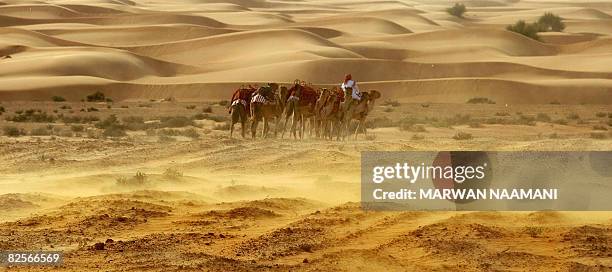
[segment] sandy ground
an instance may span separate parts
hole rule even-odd
[[[470,0],[464,20],[446,14],[450,1],[318,0],[288,1],[239,0],[225,1],[161,0],[0,0],[0,110],[0,127],[22,129],[27,135],[16,137],[0,136],[0,250],[64,250],[66,263],[56,271],[358,271],[612,271],[612,212],[365,212],[359,208],[359,152],[370,150],[612,150],[612,5],[606,1],[541,1]],[[383,95],[369,118],[369,136],[345,142],[317,140],[229,139],[225,124],[228,112],[218,101],[230,99],[231,91],[242,84],[274,81],[288,84],[298,77],[321,87],[336,84],[350,71],[364,89],[377,88]],[[544,33],[541,43],[503,29],[520,19],[532,21],[549,10],[563,17],[568,28],[562,33]],[[120,118],[143,117],[125,138],[107,139],[95,124],[113,114]],[[54,122],[8,121],[30,108],[52,115]],[[191,123],[164,129],[146,127],[173,116],[194,117]],[[113,102],[77,102],[96,91],[103,91]],[[473,97],[487,97],[497,104],[465,104]],[[98,118],[75,125],[62,117]],[[457,132],[469,133],[474,139],[454,140]],[[67,102],[50,102],[52,95],[67,98]],[[159,102],[171,96],[174,102]]]

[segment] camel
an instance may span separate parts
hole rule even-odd
[[[286,101],[285,114],[285,124],[283,128],[282,137],[285,131],[287,122],[289,117],[293,115],[292,122],[291,132],[295,139],[297,138],[296,129],[296,124],[300,122],[300,139],[303,138],[304,132],[304,120],[314,116],[314,108],[318,96],[316,91],[310,87],[303,85],[297,80],[296,80],[293,87],[288,91],[289,95]]]
[[[375,90],[370,90],[372,91],[362,93],[362,97],[358,104],[354,104],[349,107],[347,103],[351,103],[352,98],[346,99],[345,95],[345,100],[342,104],[341,107],[343,111],[342,116],[339,132],[343,133],[343,138],[349,133],[348,131],[351,120],[356,120],[359,122],[355,131],[355,139],[357,139],[358,133],[361,128],[367,137],[367,130],[365,126],[365,121],[367,117],[368,113],[372,111],[374,107],[375,101],[381,97],[381,93]]]
[[[330,93],[325,103],[322,107],[319,113],[320,123],[322,130],[322,137],[328,139],[332,140],[335,132],[339,140],[340,134],[338,130],[340,126],[338,125],[341,120],[342,115],[341,108],[341,104],[344,99],[342,92],[335,87]]]
[[[231,114],[230,137],[231,139],[233,136],[234,127],[237,122],[241,122],[241,133],[243,138],[247,137],[246,136],[246,123],[248,119],[249,111],[249,105],[247,101],[250,101],[252,95],[255,91],[255,89],[251,87],[247,88],[246,87],[242,87],[235,91],[232,97],[231,102],[229,109],[229,113]]]
[[[273,93],[266,96],[270,103],[265,103],[251,102],[251,113],[252,123],[251,128],[252,138],[256,138],[258,123],[262,120],[264,121],[263,138],[267,137],[269,128],[269,120],[273,119],[275,120],[274,137],[276,137],[278,132],[280,119],[281,119],[283,111],[285,107],[285,101],[284,97],[286,97],[288,91],[286,87],[282,86],[280,93],[273,92]]]
[[[328,89],[324,88],[325,89],[319,90],[319,97],[316,102],[314,112],[315,113],[313,121],[314,121],[315,132],[317,137],[321,137],[321,125],[322,125],[321,121],[322,119],[321,112],[327,101],[330,95],[330,91]]]

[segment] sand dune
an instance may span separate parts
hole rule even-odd
[[[470,83],[453,91],[470,95],[487,94],[504,89],[508,81],[521,83],[526,92],[536,93],[543,88],[558,88],[568,94],[573,87],[578,94],[566,96],[576,98],[586,89],[602,94],[609,92],[609,42],[611,11],[605,4],[588,2],[564,3],[537,1],[524,2],[508,1],[466,1],[469,10],[464,20],[445,13],[446,1],[414,1],[410,2],[337,0],[288,2],[243,0],[206,2],[185,0],[171,2],[116,0],[76,1],[55,0],[51,1],[6,1],[0,8],[0,26],[4,26],[0,43],[1,57],[11,55],[12,59],[0,61],[0,69],[3,73],[0,98],[28,97],[14,92],[26,90],[30,93],[60,89],[63,83],[66,90],[86,92],[87,86],[101,86],[105,90],[116,88],[147,96],[136,89],[140,87],[149,90],[152,98],[165,97],[164,92],[178,96],[218,99],[220,90],[189,90],[189,86],[200,88],[237,85],[252,81],[261,82],[273,81],[292,82],[296,77],[318,84],[338,83],[344,74],[351,72],[365,85],[386,82],[384,86],[399,90],[383,90],[390,97],[403,97],[403,93],[415,86],[435,86],[448,88],[451,81],[489,82],[474,90]],[[566,18],[567,30],[563,33],[544,33],[541,43],[505,30],[504,26],[520,19],[530,21],[549,11]],[[537,101],[553,100],[546,91]],[[591,87],[577,88],[579,82]],[[111,46],[119,50],[99,49]],[[437,94],[450,92],[438,89]],[[446,95],[434,100],[443,101]]]

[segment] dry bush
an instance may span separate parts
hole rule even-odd
[[[590,135],[591,138],[596,139],[605,139],[609,136],[606,133],[602,132],[592,132]]]
[[[383,110],[384,112],[389,113],[394,111],[394,108],[392,107],[385,107]]]
[[[88,102],[102,102],[106,101],[106,99],[105,94],[99,91],[96,91],[96,92],[85,97]]]
[[[225,123],[219,124],[214,125],[213,129],[216,130],[218,130],[225,131],[230,129],[230,124],[227,122],[223,122]]]
[[[580,119],[580,116],[576,113],[572,112],[574,113],[571,113],[567,115],[567,119],[572,120],[576,120]]]
[[[527,226],[526,228],[525,226],[524,232],[530,236],[530,237],[535,238],[539,237],[544,231],[545,230],[541,227],[531,226]]]
[[[84,130],[84,126],[80,125],[71,125],[71,130],[74,132],[83,132]]]
[[[385,106],[398,107],[402,104],[396,100],[386,100],[382,105]]]
[[[561,125],[567,125],[568,123],[568,121],[564,119],[560,119],[553,121],[553,123]]]
[[[559,135],[557,133],[553,133],[549,135],[549,138],[552,139],[559,139]]]
[[[170,136],[166,135],[159,135],[158,140],[158,142],[165,143],[171,142],[175,142],[176,140],[176,139]]]
[[[159,127],[162,128],[177,128],[189,126],[193,126],[194,124],[193,120],[189,118],[182,116],[175,116],[173,117],[164,117],[160,118],[160,122]]]
[[[459,131],[461,132],[457,132],[452,138],[456,140],[469,140],[473,138],[472,134]]]
[[[18,128],[14,126],[5,126],[3,129],[4,134],[5,136],[14,137],[18,137],[24,135],[25,135],[25,131],[22,129]]]
[[[369,141],[373,141],[376,140],[377,136],[376,138],[376,134],[370,133],[368,134],[366,134],[365,139]]]
[[[608,115],[604,112],[597,112],[596,115],[596,117],[600,118],[604,118]]]
[[[467,12],[467,9],[465,5],[461,3],[455,3],[452,8],[447,8],[446,11],[451,15],[459,18],[463,18],[464,13]]]
[[[498,112],[494,115],[496,116],[500,116],[501,117],[506,116],[510,116],[511,114],[507,112]]]
[[[186,109],[192,110],[196,108],[196,105],[190,105],[186,106]]]
[[[421,140],[425,139],[425,136],[418,134],[414,134],[413,136],[412,134],[411,140]]]
[[[24,111],[20,110],[15,112],[16,115],[6,118],[7,121],[20,122],[24,122],[45,123],[54,123],[57,117],[53,115],[48,114],[39,109],[29,109]]]
[[[213,111],[212,107],[210,105],[208,106],[203,107],[202,112],[205,113],[212,113]]]
[[[178,170],[174,168],[168,168],[163,172],[163,176],[167,179],[175,180],[183,177],[183,173]]]
[[[148,178],[146,174],[142,172],[138,171],[134,176],[130,178],[120,177],[116,179],[116,184],[119,186],[142,186],[147,184],[148,180]]]
[[[606,126],[602,125],[594,125],[593,128],[593,130],[597,130],[606,131],[609,129]]]
[[[552,121],[552,118],[548,115],[544,113],[538,113],[536,117],[536,120],[542,122],[548,122]]]
[[[472,104],[495,104],[496,102],[488,98],[484,97],[475,97],[468,100],[467,103]]]
[[[30,135],[35,136],[48,136],[52,134],[52,132],[46,127],[37,127],[39,128],[35,128],[30,131]]]

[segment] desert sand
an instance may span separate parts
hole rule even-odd
[[[359,173],[360,152],[370,150],[512,150],[612,150],[612,8],[610,1],[552,1],[468,0],[465,18],[459,19],[444,12],[454,2],[431,0],[409,1],[304,0],[292,1],[236,0],[229,1],[161,0],[0,0],[0,107],[0,127],[15,127],[27,133],[18,137],[0,136],[0,250],[62,250],[65,254],[64,264],[52,271],[560,271],[612,271],[612,212],[373,212],[360,209]],[[369,117],[369,136],[341,142],[316,139],[229,139],[226,102],[240,84],[289,83],[298,78],[322,87],[340,83],[346,73],[352,73],[363,89],[378,89],[383,96]],[[504,29],[518,20],[534,21],[546,11],[565,18],[566,31],[543,33],[541,43]],[[95,123],[113,115],[124,121],[139,116],[123,138],[105,138]],[[34,108],[54,116],[53,122],[5,120]],[[165,124],[164,117],[189,117],[189,123],[151,128],[148,124]],[[81,102],[94,91],[102,91],[112,102]],[[466,104],[473,97],[487,97],[496,104]],[[452,139],[459,131],[471,134],[473,139]],[[63,117],[96,118],[92,121],[68,121]],[[52,103],[51,96],[61,96],[69,101]],[[8,268],[17,271],[40,268]]]

